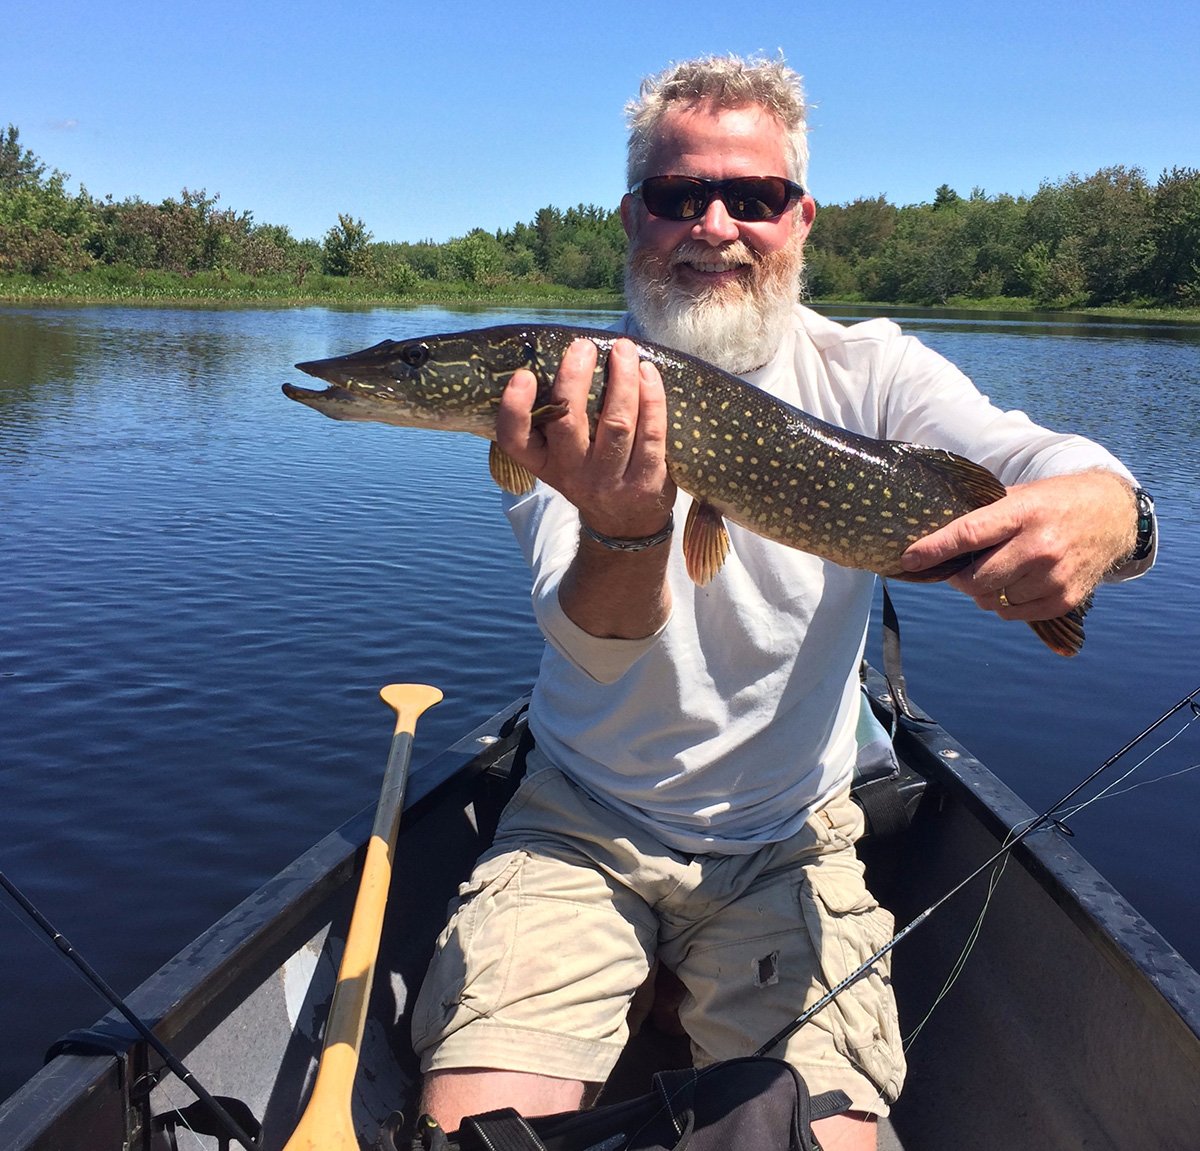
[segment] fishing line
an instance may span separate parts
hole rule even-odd
[[[980,875],[991,868],[1035,830],[1054,819],[1075,797],[1143,740],[1179,711],[1190,706],[1194,717],[1200,718],[1200,710],[1194,699],[1200,692],[1198,687],[1190,692],[1072,788],[1056,802],[1019,831],[1011,831],[1002,846],[974,870],[916,916],[856,969],[822,995],[809,1007],[754,1052],[755,1056],[765,1056],[779,1044],[788,1039],[843,991],[870,973],[874,966],[942,906]]]
[[[1184,733],[1190,725],[1200,718],[1200,712],[1193,704],[1193,714],[1178,731],[1169,737],[1092,798],[1055,816],[1052,822],[1066,833],[1073,834],[1062,821],[1070,818],[1099,800],[1116,798],[1138,788],[1166,781],[1200,769],[1200,762],[1148,779],[1139,781],[1123,788],[1118,786],[1164,750]],[[909,1049],[960,976],[976,944],[996,889],[1011,856],[1006,854],[989,877],[988,887],[978,916],[968,933],[966,941],[945,982],[924,1016],[903,1041],[904,1050]],[[1015,831],[1015,827],[1005,838],[1006,847]]]
[[[902,1041],[903,1050],[907,1052],[955,984],[965,968],[968,960],[978,940],[994,894],[1011,857],[1006,855],[995,868],[989,878],[987,890],[981,909],[967,936],[966,942],[954,963],[942,987],[937,994],[924,1016]]]
[[[1194,763],[1174,771],[1168,772],[1150,779],[1142,780],[1131,784],[1127,787],[1106,794],[1103,798],[1115,798],[1129,793],[1139,788],[1178,778],[1200,769],[1200,763]],[[1083,804],[1067,813],[1067,818],[1087,805]]]
[[[1193,764],[1174,772],[1146,780],[1139,781],[1125,788],[1119,788],[1122,783],[1182,735],[1190,725],[1200,719],[1200,710],[1193,710],[1193,716],[1176,732],[1091,798],[1068,810],[1057,812],[1057,818],[1068,819],[1100,800],[1128,793],[1136,788],[1159,782],[1185,774],[1197,768],[1200,764]]]

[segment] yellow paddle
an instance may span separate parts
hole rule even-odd
[[[397,718],[378,806],[327,1023],[323,1048],[310,1100],[284,1151],[360,1151],[352,1120],[351,1100],[380,940],[416,722],[420,714],[443,699],[440,689],[424,685],[394,684],[380,689],[381,698],[396,712]]]

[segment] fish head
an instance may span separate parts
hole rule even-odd
[[[380,422],[394,425],[466,432],[493,438],[495,415],[505,386],[517,368],[539,369],[536,341],[517,327],[506,327],[382,342],[354,353],[296,364],[299,369],[331,385],[320,392],[285,384],[282,391],[289,397],[336,419]]]

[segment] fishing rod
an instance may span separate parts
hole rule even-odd
[[[845,990],[865,976],[884,957],[942,906],[976,878],[994,865],[1037,829],[1048,823],[1054,823],[1056,813],[1139,743],[1174,715],[1190,705],[1195,719],[1200,717],[1200,708],[1194,700],[1200,691],[1198,686],[1168,710],[1020,831],[1014,834],[988,859],[913,919],[859,966],[754,1052],[755,1056],[764,1057],[779,1044],[784,1042]]]
[[[82,974],[90,985],[128,1021],[138,1033],[159,1055],[167,1066],[193,1093],[208,1110],[221,1129],[249,1151],[262,1151],[257,1136],[248,1135],[242,1123],[259,1127],[252,1114],[240,1101],[226,1097],[223,1102],[209,1093],[186,1066],[174,1055],[104,979],[4,873],[0,870],[0,885],[59,950]],[[231,1105],[244,1115],[241,1123],[230,1114]]]

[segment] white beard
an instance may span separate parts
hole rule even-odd
[[[668,259],[640,251],[632,244],[627,264],[625,290],[629,311],[647,338],[698,357],[735,374],[747,373],[769,361],[783,342],[798,295],[803,264],[802,243],[798,240],[767,256],[756,255],[741,240],[715,252],[709,245],[687,242],[675,250]],[[751,269],[750,283],[717,287],[698,296],[687,292],[674,283],[670,268],[689,259],[713,261],[714,255],[731,265],[748,264]]]

